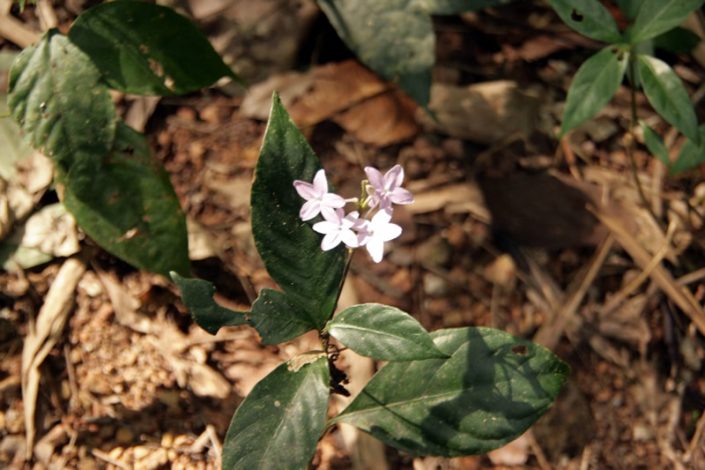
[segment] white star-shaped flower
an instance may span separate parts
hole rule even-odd
[[[414,203],[413,195],[407,190],[401,187],[404,177],[404,170],[398,163],[383,175],[378,169],[369,166],[364,168],[366,174],[369,182],[367,189],[369,196],[369,206],[373,208],[379,205],[380,209],[391,209],[392,203],[403,205]]]
[[[313,184],[300,180],[295,180],[293,184],[298,194],[306,201],[301,208],[299,215],[302,220],[305,221],[312,219],[320,213],[326,218],[330,217],[335,218],[335,210],[345,206],[345,199],[336,194],[328,192],[328,185],[324,170],[320,169],[314,177]]]
[[[359,246],[365,246],[374,262],[379,263],[382,259],[384,252],[384,243],[393,240],[401,235],[402,229],[399,225],[391,223],[391,211],[385,210],[379,210],[372,218],[369,222],[363,221],[364,225],[359,232],[359,236],[358,240]]]
[[[331,215],[324,212],[324,220],[313,225],[313,230],[321,234],[325,235],[321,242],[321,249],[325,251],[331,250],[337,246],[342,242],[351,249],[359,246],[358,235],[354,230],[361,230],[367,221],[359,219],[359,213],[355,211],[345,215],[342,209],[335,209]]]

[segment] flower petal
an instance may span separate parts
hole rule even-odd
[[[338,208],[332,208],[325,205],[321,204],[320,212],[325,219],[336,224],[339,227],[342,223],[343,215],[343,210]]]
[[[339,231],[339,225],[334,223],[330,221],[322,221],[316,223],[312,226],[313,230],[321,234],[326,234]]]
[[[401,165],[397,164],[385,173],[384,178],[384,189],[390,191],[398,187],[402,184],[404,176],[404,171]]]
[[[364,170],[370,183],[376,191],[381,191],[384,189],[384,178],[380,171],[373,167],[367,166]]]
[[[317,171],[316,175],[314,176],[313,185],[314,188],[317,192],[320,197],[328,192],[328,185],[324,170],[322,169]]]
[[[301,180],[294,180],[293,184],[298,194],[303,198],[307,200],[316,199],[318,195],[312,184]]]
[[[334,248],[340,244],[341,240],[341,235],[340,231],[335,231],[325,235],[321,243],[321,247],[323,251],[328,251]]]
[[[301,208],[299,215],[302,220],[305,221],[312,219],[318,215],[321,209],[320,201],[314,199],[306,202]]]
[[[400,236],[402,232],[402,228],[397,224],[389,223],[383,227],[379,228],[377,232],[375,233],[375,237],[380,239],[385,242],[392,240]]]
[[[365,246],[370,255],[375,263],[378,263],[382,260],[384,252],[384,246],[383,242],[379,239],[375,238],[370,238]]]
[[[337,194],[333,193],[325,193],[321,199],[323,204],[329,207],[336,208],[340,208],[344,207],[346,203],[344,198]]]
[[[358,237],[353,231],[348,229],[341,232],[341,239],[345,245],[351,248],[355,248],[359,246],[358,241]]]
[[[410,204],[414,202],[413,194],[409,191],[403,188],[397,187],[391,192],[390,197],[391,202],[396,204],[403,205]]]

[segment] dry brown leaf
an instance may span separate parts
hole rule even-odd
[[[245,116],[264,119],[268,116],[272,91],[278,91],[283,103],[298,126],[305,127],[312,126],[330,118],[357,138],[366,143],[383,146],[410,138],[419,131],[414,117],[415,103],[354,60],[317,66],[306,74],[289,73],[272,77],[251,89],[242,104],[241,111]]]
[[[477,184],[473,182],[467,182],[465,183],[447,185],[420,193],[414,195],[414,204],[407,206],[407,211],[412,214],[421,214],[443,209],[449,212],[460,212],[462,208],[466,212],[473,214],[478,220],[489,223],[491,219],[491,217],[485,205],[484,198]]]
[[[114,311],[116,320],[122,325],[127,327],[135,331],[145,334],[151,332],[153,328],[152,322],[150,320],[139,313],[140,304],[139,300],[132,296],[125,287],[121,284],[113,273],[109,273],[97,270],[97,274],[107,293]]]
[[[516,82],[503,80],[475,84],[465,87],[461,87],[439,83],[433,85],[431,89],[431,100],[429,107],[436,119],[432,118],[419,110],[417,118],[427,129],[444,133],[451,136],[486,144],[491,144],[517,134],[528,135],[539,124],[541,100],[538,94],[520,89]]]
[[[82,261],[71,257],[62,266],[52,284],[37,317],[24,342],[22,354],[22,388],[26,435],[26,458],[30,459],[33,453],[34,441],[36,433],[35,422],[36,403],[40,378],[39,367],[51,350],[61,338],[62,332],[74,303],[74,291],[85,271],[86,267]]]

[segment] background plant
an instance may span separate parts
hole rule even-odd
[[[86,233],[108,251],[137,267],[164,274],[174,270],[185,274],[190,272],[185,219],[167,175],[153,159],[145,137],[129,127],[118,118],[109,90],[145,95],[171,95],[188,93],[209,85],[221,77],[235,77],[206,39],[191,22],[168,8],[139,1],[127,1],[100,4],[79,16],[66,37],[55,30],[49,31],[37,44],[27,48],[18,56],[11,70],[8,104],[14,117],[32,145],[53,160],[62,201]]]
[[[698,125],[696,114],[689,96],[680,79],[669,65],[653,55],[654,44],[673,44],[667,38],[675,36],[677,42],[689,42],[689,36],[677,28],[690,13],[703,5],[703,0],[669,0],[619,1],[619,5],[627,18],[632,20],[626,30],[620,31],[612,15],[598,0],[550,0],[551,5],[566,24],[578,32],[593,39],[608,43],[605,47],[585,61],[576,74],[569,89],[561,127],[562,135],[591,118],[611,100],[626,76],[631,83],[631,115],[629,129],[632,134],[638,122],[635,92],[641,88],[650,104],[662,118],[687,137],[675,162],[671,163],[664,142],[654,131],[643,123],[646,144],[651,152],[667,165],[673,173],[692,167],[705,159],[705,127]]]
[[[398,448],[414,454],[453,456],[483,453],[507,443],[527,429],[552,403],[567,378],[568,368],[547,349],[494,329],[468,327],[427,332],[414,318],[399,309],[379,304],[358,304],[333,316],[351,254],[343,245],[325,251],[320,248],[321,238],[299,215],[301,202],[292,183],[296,180],[311,181],[320,168],[318,159],[275,96],[256,171],[251,195],[253,236],[267,270],[283,291],[263,289],[249,311],[231,311],[213,302],[214,287],[209,282],[171,274],[196,322],[213,335],[223,326],[249,324],[256,329],[265,344],[282,343],[313,329],[318,332],[322,349],[304,353],[281,365],[255,386],[233,416],[224,444],[223,468],[306,468],[324,431],[337,423],[349,423]],[[326,422],[330,392],[346,394],[344,373],[334,364],[340,351],[332,339],[364,356],[388,362],[344,411]]]

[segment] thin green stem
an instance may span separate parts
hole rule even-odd
[[[636,74],[635,57],[633,53],[630,53],[628,61],[629,70],[631,78],[630,95],[630,116],[628,130],[629,139],[625,144],[625,150],[631,166],[631,171],[640,199],[647,210],[654,220],[658,223],[658,219],[647,199],[638,175],[638,168],[634,154],[634,150],[636,139],[635,129],[638,121],[638,117],[636,101]]]

